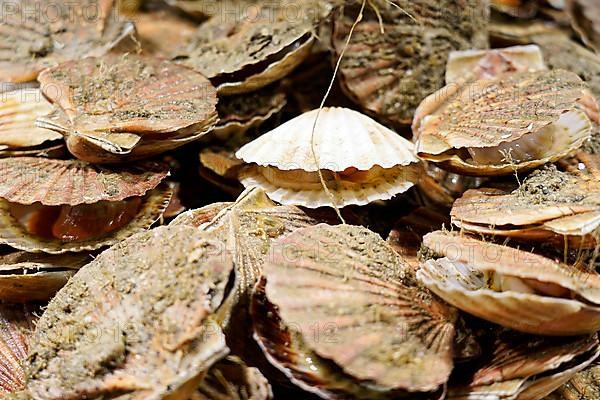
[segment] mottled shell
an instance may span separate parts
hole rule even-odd
[[[6,394],[19,391],[24,389],[26,378],[22,363],[26,359],[31,338],[34,328],[34,324],[37,319],[33,312],[35,311],[34,307],[9,304],[0,305],[0,397],[4,398]]]
[[[418,181],[422,171],[419,161],[413,154],[413,146],[410,142],[363,114],[349,109],[334,107],[305,113],[283,124],[244,146],[235,155],[251,165],[240,173],[241,182],[247,187],[256,186],[265,190],[273,200],[285,204],[300,205],[312,208],[331,205],[332,200],[319,182],[317,170],[341,173],[348,169],[362,171],[370,175],[360,183],[350,180],[329,180],[328,187],[339,207],[351,204],[363,205],[376,200],[386,200],[409,189]],[[313,137],[312,130],[318,115],[318,120]]]
[[[138,234],[102,253],[92,262],[79,271],[49,304],[36,326],[36,336],[31,345],[27,366],[28,376],[27,387],[34,398],[47,400],[80,397],[112,397],[126,392],[129,399],[187,398],[194,391],[211,365],[226,355],[228,350],[219,326],[210,319],[221,303],[232,267],[232,263],[223,243],[190,227],[173,226],[158,228]],[[49,337],[69,340],[45,340]],[[174,288],[174,276],[178,282]]]
[[[31,157],[0,159],[0,198],[13,203],[30,204],[37,202],[48,206],[89,204],[101,201],[119,201],[134,196],[142,196],[159,185],[162,180],[168,175],[169,171],[166,165],[155,162],[143,162],[122,167],[108,168],[98,166],[77,160],[64,160],[46,159]]]
[[[566,0],[566,9],[571,19],[571,22],[573,27],[588,46],[596,51],[596,53],[600,53],[600,5],[597,1],[591,0]]]
[[[415,109],[423,99],[443,86],[446,61],[449,53],[454,50],[487,47],[487,23],[490,4],[486,1],[472,1],[430,0],[415,2],[411,0],[402,0],[391,3],[383,0],[372,1],[363,11],[363,18],[358,23],[346,48],[346,44],[352,26],[363,3],[357,0],[343,2],[335,13],[332,38],[334,63],[344,53],[340,66],[340,83],[345,92],[365,110],[393,123],[410,124]]]
[[[417,276],[424,285],[446,301],[464,311],[500,325],[523,332],[539,334],[565,336],[597,332],[600,328],[600,277],[553,261],[541,256],[505,246],[488,243],[454,233],[438,231],[424,236],[424,246],[437,257],[423,262]],[[524,284],[528,290],[507,288],[499,291],[493,291],[489,276],[510,279]],[[555,289],[562,292],[569,292],[580,298],[561,297],[533,290],[534,287]]]
[[[62,135],[49,130],[35,127],[35,122],[38,117],[48,114],[53,108],[50,104],[41,94],[40,90],[36,88],[24,89],[0,94],[0,156],[7,151],[17,152],[37,149],[38,151],[49,146],[49,142],[54,142],[62,139]]]
[[[0,30],[3,40],[3,47],[0,53],[0,82],[25,82],[34,80],[42,69],[67,61],[86,57],[103,55],[118,45],[126,46],[122,43],[135,36],[135,32],[133,24],[124,20],[111,0],[84,0],[75,2],[47,0],[23,0],[16,2],[3,0],[0,5],[7,12],[0,24]],[[95,18],[90,18],[90,13],[99,13]]]
[[[57,239],[49,239],[35,236],[29,233],[23,225],[11,214],[10,203],[4,200],[0,200],[0,243],[5,244],[17,249],[35,253],[42,252],[50,254],[62,254],[68,252],[77,252],[90,251],[113,245],[136,233],[147,229],[160,218],[170,201],[172,194],[172,189],[167,185],[161,185],[146,194],[143,198],[138,214],[127,224],[120,228],[101,237],[67,242]]]
[[[546,68],[540,48],[535,45],[529,45],[527,46],[515,46],[501,49],[483,50],[472,50],[456,51],[449,54],[448,62],[446,68],[446,83],[461,83],[469,80],[490,79],[505,73],[510,73],[545,70]]]
[[[56,67],[45,70],[39,77],[44,95],[58,107],[52,114],[38,120],[38,125],[58,131],[65,136],[69,151],[79,159],[97,163],[122,162],[149,157],[180,146],[203,136],[216,122],[216,91],[204,76],[185,67],[168,61],[129,54],[105,56],[101,58],[90,58],[64,63]]]
[[[67,282],[77,271],[81,267],[93,259],[87,254],[73,254],[57,255],[33,254],[25,252],[15,252],[0,257],[0,301],[11,303],[21,303],[50,300]]]
[[[507,74],[488,80],[480,80],[463,87],[459,85],[451,85],[430,96],[419,106],[412,126],[417,155],[453,172],[471,175],[507,175],[519,170],[530,169],[562,158],[581,146],[591,136],[592,124],[579,101],[587,96],[585,84],[576,74],[561,70]],[[465,155],[461,155],[460,150],[487,152],[482,162],[476,162]],[[540,154],[529,154],[526,145],[521,151],[516,144],[524,141],[532,141],[531,147]],[[546,136],[551,137],[545,145]]]
[[[263,267],[266,280],[266,296],[277,307],[281,320],[290,330],[297,331],[306,347],[321,357],[332,361],[346,374],[359,381],[368,381],[380,391],[404,390],[412,392],[433,392],[446,382],[452,367],[452,352],[454,312],[436,299],[427,291],[419,287],[411,269],[379,236],[365,228],[343,225],[336,227],[321,224],[314,227],[300,229],[273,243],[270,257]],[[311,331],[316,325],[320,332],[319,340]]]
[[[267,380],[257,368],[249,367],[240,359],[234,356],[230,356],[214,365],[208,372],[198,390],[198,395],[192,399],[197,400],[220,400],[225,398],[233,400],[268,400],[273,399],[273,393],[270,385]]]

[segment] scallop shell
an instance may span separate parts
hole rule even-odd
[[[4,0],[1,5],[8,11],[0,23],[0,29],[3,39],[3,48],[0,54],[0,81],[9,82],[25,82],[35,80],[41,70],[65,61],[104,54],[133,37],[135,33],[134,25],[120,17],[113,1],[93,0],[85,0],[76,2],[40,0],[24,0],[16,3]],[[100,13],[94,18],[90,18],[90,12]],[[31,10],[38,10],[34,14]]]
[[[135,13],[132,17],[135,21],[135,25],[139,40],[144,54],[164,58],[171,58],[182,52],[187,45],[187,41],[193,36],[196,30],[196,24],[173,13],[167,12],[164,10]]]
[[[588,46],[596,51],[596,53],[600,53],[600,4],[594,0],[566,0],[567,7],[566,8],[571,19],[571,23],[573,27]]]
[[[9,393],[16,392],[24,389],[26,378],[22,363],[26,358],[28,352],[29,344],[33,331],[36,318],[31,306],[10,305],[0,305],[0,395],[3,399]]]
[[[216,122],[216,94],[210,82],[203,76],[180,65],[159,59],[133,55],[111,55],[100,58],[90,58],[64,63],[56,67],[45,70],[39,77],[44,95],[59,107],[51,114],[38,120],[38,125],[55,130],[64,135],[70,152],[82,160],[96,163],[130,161],[151,156],[180,146],[203,136]]]
[[[314,40],[314,17],[318,17],[319,11],[315,15],[308,12],[311,5],[320,6],[316,1],[301,1],[294,4],[294,19],[287,16],[287,7],[283,4],[272,3],[268,5],[238,9],[243,15],[237,15],[233,20],[219,15],[210,19],[202,25],[190,42],[183,63],[206,75],[216,87],[220,95],[231,95],[252,92],[280,79],[288,74],[302,62],[310,53]]]
[[[504,47],[516,45],[527,45],[533,43],[537,43],[531,40],[536,35],[554,34],[565,35],[556,23],[543,19],[539,19],[521,20],[512,18],[496,13],[492,13],[492,17],[488,26],[490,40],[492,47]]]
[[[56,293],[77,271],[81,267],[92,259],[88,254],[70,254],[55,256],[51,256],[43,254],[34,254],[23,252],[15,252],[0,257],[0,302],[19,303],[50,300]]]
[[[477,367],[472,374],[467,375],[466,384],[451,386],[447,398],[454,400],[471,400],[476,399],[499,400],[511,399],[520,400],[537,400],[543,398],[590,364],[600,353],[597,337],[551,338],[519,334],[512,331],[500,331],[494,341],[488,344],[493,350],[481,360],[477,362]]]
[[[345,92],[365,110],[394,123],[410,124],[416,108],[426,95],[433,93],[444,85],[444,72],[448,54],[454,50],[487,47],[487,22],[489,9],[488,2],[468,0],[460,3],[449,0],[440,1],[432,0],[416,2],[408,0],[402,0],[391,3],[383,0],[374,0],[363,10],[363,18],[356,26],[348,46],[346,44],[350,30],[359,13],[362,1],[345,1],[335,14],[332,38],[334,62],[344,53],[340,66],[340,83]]]
[[[43,146],[48,146],[47,142],[51,142],[61,140],[62,136],[55,132],[48,130],[35,127],[36,118],[44,115],[50,112],[52,108],[50,104],[43,98],[39,89],[35,88],[25,89],[0,94],[0,151],[7,150],[16,151],[29,149],[38,147],[38,151]]]
[[[10,202],[25,204],[31,204],[37,202],[48,206],[89,204],[101,201],[119,201],[134,196],[142,196],[159,185],[162,180],[168,175],[169,171],[166,165],[150,161],[133,164],[118,168],[107,168],[90,164],[85,161],[44,159],[32,157],[0,159],[0,198]]]
[[[367,381],[380,391],[403,390],[411,392],[434,392],[446,382],[452,368],[452,344],[454,336],[453,322],[456,317],[454,312],[418,286],[411,269],[378,235],[364,228],[345,225],[335,227],[322,224],[313,227],[300,229],[272,244],[271,256],[263,266],[267,298],[276,306],[284,324],[299,332],[305,346],[323,358],[335,363],[344,373],[359,381]],[[319,340],[311,331],[316,325],[320,333]]]
[[[578,101],[587,96],[585,84],[576,74],[562,70],[529,72],[504,75],[490,80],[480,80],[464,88],[451,85],[430,96],[418,108],[413,125],[413,132],[417,154],[426,160],[434,162],[439,166],[450,171],[470,175],[507,175],[519,170],[530,169],[562,158],[582,145],[591,135],[592,125],[587,115],[580,109],[585,106]],[[513,160],[513,147],[518,140],[532,141],[532,148],[537,149],[541,154],[518,153]],[[487,153],[479,163],[457,152],[461,150],[476,151],[480,154]]]
[[[189,210],[177,216],[169,225],[184,225],[196,227],[199,227],[204,224],[209,222],[218,215],[220,211],[232,204],[231,202],[216,202],[218,203],[213,203],[198,209]]]
[[[35,399],[49,399],[113,397],[126,393],[129,399],[187,398],[198,386],[207,370],[228,352],[221,330],[210,318],[222,301],[233,264],[223,243],[191,227],[172,226],[158,228],[137,234],[102,253],[92,262],[79,271],[49,304],[36,326],[36,335],[29,352],[27,388]],[[67,333],[69,340],[45,340],[45,338],[62,338]]]
[[[351,204],[363,205],[376,200],[384,200],[406,191],[418,181],[422,171],[418,159],[412,154],[413,148],[412,144],[389,129],[360,113],[344,108],[323,108],[320,113],[314,136],[314,145],[318,165],[312,152],[311,133],[318,110],[305,113],[283,124],[244,146],[236,153],[236,157],[253,164],[240,173],[240,178],[245,187],[257,186],[265,190],[272,199],[284,204],[301,205],[312,208],[330,205],[332,200],[322,188],[315,173],[318,169],[342,173],[349,168],[367,172],[371,181],[355,182],[348,180],[330,181],[328,185],[339,207]]]
[[[600,395],[600,365],[595,364],[588,367],[582,371],[579,372],[566,383],[550,395],[546,400],[592,400],[598,398]]]
[[[515,46],[501,49],[483,50],[474,50],[454,51],[449,54],[448,62],[446,68],[446,83],[457,83],[469,80],[490,79],[505,73],[510,73],[546,70],[541,51],[539,47],[535,45],[529,45],[527,46]]]
[[[10,203],[4,200],[0,200],[0,243],[5,244],[17,249],[35,253],[42,252],[52,254],[62,254],[68,252],[74,252],[91,251],[115,244],[136,233],[147,229],[158,220],[169,204],[172,194],[172,189],[167,185],[161,185],[147,193],[144,197],[137,215],[128,224],[102,237],[68,242],[57,239],[48,239],[31,235],[25,228],[10,212]]]
[[[424,236],[424,245],[433,253],[442,257],[423,262],[417,276],[424,285],[450,304],[468,313],[509,328],[529,333],[564,336],[597,332],[600,328],[600,277],[553,261],[544,257],[505,246],[488,243],[454,233],[438,231]],[[515,284],[500,291],[493,290],[485,273]],[[572,293],[576,298],[554,296],[540,291],[536,292],[534,287]]]
[[[534,17],[538,10],[538,5],[535,0],[491,0],[491,4],[492,8],[496,10],[509,15],[513,17],[522,18],[529,18]]]

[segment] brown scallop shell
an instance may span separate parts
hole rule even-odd
[[[34,307],[23,305],[4,304],[0,306],[0,396],[4,399],[7,394],[23,390],[25,386],[26,375],[22,364],[28,355],[29,343],[33,335],[34,325],[37,318],[33,313],[35,311]]]
[[[488,5],[486,1],[467,0],[459,3],[449,0],[429,0],[417,2],[409,0],[394,1],[374,0],[365,7],[362,20],[358,23],[347,48],[346,43],[351,28],[358,15],[362,2],[357,0],[343,2],[334,15],[332,39],[335,63],[345,49],[340,68],[340,83],[345,92],[365,110],[391,122],[403,124],[411,124],[415,109],[423,99],[443,86],[445,69],[448,54],[454,50],[487,47],[487,33]]]
[[[213,203],[198,209],[189,210],[177,216],[169,225],[186,225],[195,227],[199,227],[206,223],[208,223],[219,214],[219,212],[234,203],[228,202],[216,202],[218,203]]]
[[[456,375],[463,382],[450,386],[447,399],[451,400],[486,399],[540,400],[593,362],[600,352],[596,336],[565,338],[554,338],[526,335],[506,330],[493,333],[495,337],[489,344],[490,351],[479,360],[473,373]]]
[[[45,70],[39,77],[44,95],[59,107],[51,114],[38,120],[38,125],[58,131],[65,136],[69,151],[79,159],[98,163],[121,162],[144,158],[175,148],[203,136],[216,122],[216,91],[204,76],[181,65],[159,59],[129,54],[125,55],[109,55],[99,58],[90,58],[64,63],[56,67]]]
[[[79,271],[49,304],[36,326],[36,335],[30,349],[27,365],[28,378],[27,387],[35,399],[49,399],[114,397],[126,393],[129,399],[187,398],[198,386],[207,370],[228,352],[221,330],[211,317],[221,303],[233,264],[222,242],[191,227],[171,225],[140,233],[102,253],[92,262]]]
[[[141,46],[144,54],[164,58],[171,58],[181,53],[185,48],[189,39],[194,35],[197,25],[190,21],[166,10],[156,10],[158,11],[136,13],[131,17],[135,22],[136,29]]]
[[[417,276],[424,285],[446,301],[461,310],[506,327],[528,333],[563,336],[591,333],[600,330],[600,277],[593,273],[559,263],[545,257],[513,248],[482,241],[456,233],[439,231],[425,235],[423,244],[432,258],[423,262]],[[518,282],[529,289],[506,287],[499,291],[493,290],[493,281],[496,277]],[[560,293],[571,293],[562,298]],[[541,292],[546,287],[549,293]]]
[[[418,107],[412,127],[417,154],[426,160],[434,162],[439,166],[450,171],[470,175],[505,175],[513,173],[517,170],[530,169],[564,157],[581,146],[592,134],[592,124],[587,115],[581,110],[584,106],[578,102],[587,96],[585,83],[575,74],[564,70],[526,72],[504,75],[488,80],[480,80],[463,87],[459,85],[450,85],[431,95]],[[493,151],[498,146],[513,143],[525,136],[541,132],[543,128],[552,129],[555,138],[560,137],[560,141],[554,140],[544,154],[536,158],[512,161],[507,155],[500,163],[476,163],[456,151],[468,149],[489,149]]]
[[[49,239],[31,235],[25,228],[10,212],[10,203],[4,200],[0,200],[0,243],[9,245],[14,248],[34,253],[62,254],[68,252],[77,252],[90,251],[113,245],[136,233],[147,229],[160,218],[170,201],[172,194],[172,189],[167,185],[161,185],[150,191],[144,196],[138,213],[130,222],[119,229],[99,238],[92,238],[83,240],[67,242],[57,239]]]
[[[81,267],[93,259],[87,254],[74,254],[56,255],[34,254],[21,251],[0,256],[0,301],[11,303],[21,303],[50,300],[67,282],[77,271]]]
[[[596,53],[600,53],[600,3],[594,0],[566,0],[567,7],[566,8],[571,19],[571,23],[573,27],[588,46],[596,51]]]
[[[135,31],[132,23],[124,21],[117,11],[113,0],[81,0],[76,2],[47,0],[23,0],[16,2],[5,0],[1,4],[7,11],[0,24],[0,30],[3,40],[3,47],[0,53],[0,81],[9,82],[25,82],[35,80],[41,70],[66,61],[93,56],[99,56],[106,53],[135,35]],[[92,19],[89,13],[97,13]]]
[[[321,224],[316,226],[298,230],[273,243],[270,257],[263,267],[268,299],[277,306],[283,323],[299,331],[305,345],[321,357],[334,363],[348,375],[359,381],[367,381],[381,390],[403,390],[411,392],[435,392],[446,382],[452,367],[452,345],[454,334],[453,322],[456,317],[455,313],[418,285],[412,270],[404,260],[376,234],[364,228],[345,225],[334,227]],[[311,332],[316,325],[320,330],[320,340]]]
[[[185,53],[185,58],[182,62],[207,76],[217,89],[220,95],[231,95],[252,92],[280,79],[288,74],[302,62],[310,53],[314,39],[314,15],[307,14],[307,7],[318,2],[304,0],[294,3],[294,18],[288,18],[285,4],[272,3],[248,8],[233,8],[241,13],[232,19],[217,15],[201,25]]]
[[[596,363],[577,373],[565,384],[559,388],[544,400],[592,400],[600,398],[600,366]]]
[[[169,171],[166,165],[152,161],[148,161],[115,168],[107,168],[76,160],[64,160],[46,159],[31,157],[0,159],[0,198],[10,202],[22,204],[32,204],[36,202],[49,206],[89,204],[101,201],[119,201],[134,196],[142,196],[159,185],[162,180],[168,175]]]

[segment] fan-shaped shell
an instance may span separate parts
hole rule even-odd
[[[45,70],[39,77],[44,95],[59,107],[55,112],[40,120],[38,125],[55,130],[65,135],[69,151],[79,158],[91,162],[122,162],[151,156],[182,145],[203,135],[216,123],[216,94],[210,82],[202,75],[183,66],[159,59],[134,55],[111,55],[100,58],[90,58],[64,63],[56,67]]]
[[[454,172],[472,175],[499,175],[513,173],[517,170],[530,169],[564,157],[579,147],[592,135],[592,124],[587,115],[579,109],[584,107],[579,101],[587,96],[585,84],[576,74],[561,70],[508,74],[489,80],[480,80],[464,88],[449,86],[430,96],[420,105],[413,123],[413,132],[416,143],[416,152],[422,157]],[[459,151],[469,151],[469,157]]]
[[[22,0],[15,2],[4,0],[0,4],[6,12],[0,23],[0,30],[3,40],[3,47],[0,53],[0,81],[9,82],[25,82],[35,80],[41,70],[65,61],[104,54],[134,35],[135,31],[133,24],[124,20],[118,13],[113,1],[95,0],[85,0],[73,2],[58,0]]]
[[[506,327],[524,332],[549,335],[572,335],[596,332],[600,327],[600,278],[596,275],[560,264],[544,257],[508,247],[485,242],[451,233],[438,231],[424,236],[424,245],[434,254],[442,255],[440,259],[430,259],[422,264],[417,276],[423,284],[447,302],[471,314]],[[506,279],[507,286],[498,291],[493,290],[486,273],[495,279]],[[573,293],[574,298],[562,297],[556,293]]]
[[[63,137],[58,133],[49,130],[35,127],[35,122],[38,117],[45,115],[51,111],[52,107],[48,101],[44,99],[39,89],[32,88],[18,90],[0,95],[0,150],[8,150],[17,151],[23,149],[34,148],[47,142],[60,140]]]
[[[412,392],[433,392],[446,382],[452,366],[452,350],[454,313],[439,302],[427,291],[419,288],[411,269],[379,236],[364,228],[345,225],[334,227],[321,224],[314,227],[300,229],[272,244],[272,255],[263,267],[267,281],[266,294],[269,300],[277,306],[283,323],[298,331],[305,345],[321,357],[332,361],[347,374],[360,381],[369,381],[381,390],[403,389]],[[316,325],[320,331],[319,340],[310,332]]]
[[[95,237],[67,242],[53,238],[44,238],[32,235],[12,214],[10,203],[4,200],[0,201],[0,243],[6,244],[14,248],[36,253],[41,252],[52,254],[62,254],[68,252],[78,252],[94,250],[115,244],[136,233],[147,229],[158,220],[170,202],[172,190],[168,185],[161,185],[147,193],[143,198],[137,215],[125,225],[100,237]]]
[[[32,342],[28,360],[28,388],[34,398],[47,400],[80,397],[113,397],[125,392],[130,399],[168,398],[188,398],[212,364],[226,355],[228,350],[219,327],[210,317],[221,304],[232,267],[232,263],[223,243],[191,227],[172,226],[158,228],[138,234],[102,253],[92,262],[79,271],[49,304],[36,326],[36,339]],[[44,337],[60,337],[69,331],[68,340],[43,340]]]
[[[0,257],[0,301],[11,303],[22,303],[38,301],[46,301],[52,298],[60,288],[64,286],[67,282],[77,271],[81,267],[92,259],[88,254],[73,254],[57,255],[33,254],[25,252],[15,252]]]
[[[142,196],[159,185],[169,172],[168,167],[164,164],[148,161],[117,168],[107,168],[90,164],[85,161],[45,159],[30,157],[0,159],[0,198],[10,202],[25,204],[31,204],[37,202],[51,206],[64,204],[69,205],[89,204],[101,201],[118,201],[134,196]]]
[[[588,46],[596,51],[596,53],[600,53],[600,5],[597,1],[591,0],[566,0],[567,7],[566,8],[569,14],[573,28],[575,29],[582,39]]]
[[[416,108],[426,95],[433,93],[444,85],[444,73],[448,54],[454,50],[487,47],[487,33],[486,28],[489,9],[487,2],[467,0],[460,3],[449,0],[440,1],[434,0],[419,1],[403,0],[392,3],[382,0],[373,1],[363,9],[363,19],[356,25],[348,47],[346,43],[363,2],[354,0],[344,2],[334,15],[334,22],[332,38],[335,62],[344,53],[340,66],[340,82],[344,91],[365,110],[395,123],[410,124]]]
[[[0,395],[3,399],[6,394],[19,391],[24,389],[26,378],[22,363],[26,359],[30,341],[34,327],[34,323],[37,319],[33,313],[33,308],[29,306],[7,304],[5,305],[0,305]]]

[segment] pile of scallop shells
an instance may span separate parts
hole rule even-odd
[[[600,1],[589,0],[0,0],[0,399],[241,400],[293,399],[518,400],[600,400]]]

